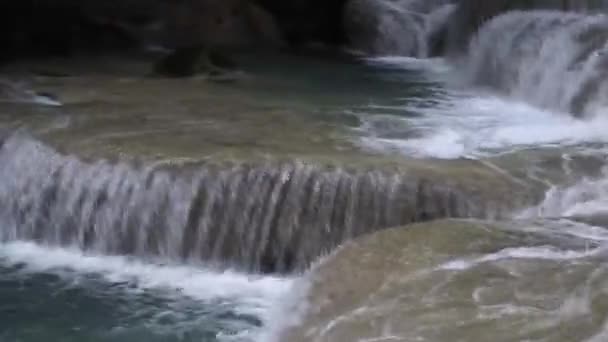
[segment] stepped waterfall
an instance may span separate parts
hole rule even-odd
[[[324,15],[292,21],[289,2],[199,0],[206,22],[190,23],[189,1],[180,1],[184,29],[218,28],[216,43],[168,51],[161,45],[115,55],[76,53],[50,58],[16,59],[0,66],[0,341],[183,342],[222,342],[481,341],[596,342],[608,340],[608,64],[608,1],[518,0],[353,0],[332,2],[331,24]],[[140,19],[93,16],[90,30],[103,29],[134,30]],[[153,65],[185,62],[185,75],[159,74]],[[142,32],[161,31],[163,23],[141,19]],[[293,2],[304,16],[321,2]],[[18,47],[25,34],[7,42]],[[243,45],[219,45],[223,38]],[[78,15],[77,5],[65,7]]]

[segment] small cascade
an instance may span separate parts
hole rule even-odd
[[[195,262],[203,261],[225,267],[265,272],[286,272],[304,269],[319,256],[327,252],[345,240],[380,229],[441,217],[483,217],[501,215],[496,203],[473,191],[466,192],[458,187],[437,184],[423,177],[394,171],[350,170],[337,167],[324,167],[298,162],[277,162],[243,163],[230,166],[212,164],[183,166],[153,165],[135,165],[102,161],[87,163],[72,156],[64,156],[39,142],[18,133],[6,139],[0,151],[0,223],[0,239],[6,241],[33,241],[54,246],[68,246],[110,255],[129,255]]]
[[[536,218],[540,217],[565,218],[586,223],[600,227],[608,227],[608,175],[605,171],[602,176],[591,178],[585,178],[572,185],[563,187],[557,186],[553,187],[547,191],[544,199],[539,205],[523,211],[519,216],[522,218]]]
[[[554,10],[587,13],[600,12],[608,8],[608,1],[604,0],[494,0],[490,1],[484,0],[459,0],[457,7],[448,20],[448,26],[446,50],[449,54],[459,54],[465,51],[469,41],[484,23],[499,15],[512,11],[520,10],[524,11],[539,10]]]
[[[540,11],[524,12],[514,11],[495,18],[482,27],[478,35],[471,43],[469,55],[465,63],[467,76],[476,84],[493,88],[511,96],[541,107],[571,113],[579,117],[586,117],[594,115],[608,104],[608,60],[608,15],[590,15],[552,11]]]
[[[445,0],[422,1],[418,0],[383,1],[367,0],[350,0],[346,6],[344,18],[345,30],[350,41],[350,48],[372,55],[393,55],[423,58],[437,53],[440,47],[444,29],[450,14],[454,8],[453,1]]]

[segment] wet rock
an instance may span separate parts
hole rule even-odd
[[[435,267],[451,256],[489,248],[496,243],[493,236],[486,237],[485,231],[492,229],[490,224],[481,223],[444,221],[391,229],[348,242],[313,268],[307,276],[309,284],[308,294],[293,310],[303,315],[301,324],[281,334],[281,341],[291,341],[344,342],[376,337],[381,342],[382,326],[378,321],[382,319],[391,320],[388,311],[357,315],[357,309],[365,307],[389,288],[394,291],[401,281],[415,276],[416,272]],[[402,314],[397,306],[386,307],[398,319]],[[476,243],[478,247],[466,243],[477,239],[481,239]],[[366,317],[370,320],[366,324],[361,317]],[[397,337],[399,332],[391,330]],[[407,291],[402,294],[407,297]]]
[[[202,74],[217,77],[225,75],[231,71],[236,70],[237,66],[235,62],[227,56],[221,53],[214,51],[210,51],[201,46],[194,46],[196,47],[179,48],[164,58],[155,65],[154,72],[159,75],[174,77],[187,77]]]
[[[305,295],[282,309],[291,314],[300,313],[300,323],[295,321],[275,340],[292,342],[409,341],[476,341],[492,335],[492,341],[520,341],[543,336],[548,341],[582,341],[602,329],[602,325],[586,319],[591,311],[565,311],[570,299],[582,304],[590,298],[575,296],[576,290],[593,273],[593,285],[583,287],[592,295],[603,292],[608,276],[600,260],[594,260],[579,238],[558,239],[551,235],[550,223],[491,223],[475,221],[438,221],[382,231],[347,243],[318,264],[305,278],[308,283]],[[566,329],[583,323],[586,329]],[[604,316],[606,312],[598,311],[593,313]]]

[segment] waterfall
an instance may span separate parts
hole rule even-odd
[[[434,184],[430,179],[399,171],[353,170],[337,167],[326,167],[299,162],[273,162],[189,165],[173,165],[100,161],[88,163],[73,156],[63,155],[37,141],[22,134],[16,134],[6,139],[0,151],[0,222],[0,241],[29,241],[56,246],[66,246],[112,255],[129,255],[212,264],[218,266],[264,272],[290,272],[304,269],[318,257],[347,239],[380,229],[441,217],[480,217],[500,215],[497,204],[475,190],[467,191],[457,184],[448,185]]]
[[[608,1],[604,0],[494,0],[490,1],[486,0],[459,0],[458,5],[456,9],[448,20],[448,26],[446,50],[449,54],[458,54],[462,53],[470,39],[484,23],[496,16],[515,10],[556,10],[576,12],[595,12],[603,10],[608,7]]]
[[[347,3],[344,16],[345,31],[349,39],[351,48],[372,55],[397,55],[423,58],[438,53],[441,49],[443,33],[450,14],[454,8],[453,1],[445,0],[424,1],[420,0],[352,0]]]
[[[590,116],[608,104],[608,77],[608,17],[604,15],[592,15],[550,11],[533,11],[527,12],[513,11],[497,17],[482,26],[477,36],[472,40],[466,60],[466,73],[475,84],[490,87],[518,99],[522,99],[532,104],[546,108],[571,113],[579,117]]]

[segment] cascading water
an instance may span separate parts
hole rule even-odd
[[[347,35],[350,41],[351,48],[373,55],[394,55],[424,58],[437,53],[441,50],[441,40],[447,20],[454,9],[453,0],[439,0],[429,1],[413,0],[387,1],[353,0],[347,3],[344,19]]]
[[[474,84],[488,87],[500,94],[452,88],[453,62],[392,57],[372,60],[373,66],[338,70],[364,73],[343,83],[361,83],[380,74],[381,84],[395,90],[388,100],[362,87],[350,107],[328,101],[321,108],[312,97],[298,98],[309,83],[297,86],[298,101],[315,103],[296,114],[288,100],[266,103],[254,102],[252,114],[233,117],[233,112],[251,107],[208,107],[211,99],[237,88],[239,98],[248,92],[248,79],[218,90],[200,80],[119,80],[106,87],[95,87],[96,77],[67,77],[51,84],[63,106],[20,111],[36,99],[24,97],[0,104],[6,127],[26,126],[26,132],[10,132],[0,146],[0,340],[38,341],[42,339],[108,341],[269,341],[272,326],[280,330],[295,317],[290,301],[312,299],[311,317],[290,342],[374,340],[475,341],[494,335],[497,341],[602,341],[608,331],[605,286],[608,282],[606,263],[606,177],[596,171],[605,165],[605,120],[582,120],[556,113],[560,111],[585,116],[596,114],[605,105],[604,58],[608,24],[604,16],[546,12],[510,12],[483,25],[462,70]],[[453,7],[451,1],[386,1],[389,11],[373,51],[428,56]],[[76,156],[109,152],[138,155],[149,151],[160,160],[88,160]],[[351,89],[333,78],[334,64],[322,70],[324,82],[315,83],[315,92],[331,98],[334,88]],[[323,121],[323,135],[316,135],[319,124],[302,130],[307,138],[288,144],[290,131],[310,122]],[[443,221],[392,229],[410,223],[452,217],[508,220],[504,222]],[[272,135],[283,122],[292,123],[271,141],[259,138],[256,126],[269,126],[262,134]],[[331,152],[301,146],[316,141],[332,143]],[[162,149],[176,134],[184,134],[174,148]],[[395,41],[405,27],[415,40]],[[314,277],[320,281],[307,299],[305,290]],[[265,87],[255,81],[253,97],[259,98]],[[556,336],[570,326],[583,327],[566,336]],[[174,90],[174,102],[157,99]],[[51,148],[67,143],[71,153]],[[256,121],[267,112],[273,115],[268,121]],[[224,149],[242,152],[233,159]],[[543,202],[538,195],[551,186]],[[212,95],[199,100],[202,90]],[[33,86],[49,82],[33,79]],[[310,120],[296,120],[312,112]]]
[[[302,313],[298,326],[277,333],[281,340],[326,342],[359,340],[372,341],[482,341],[490,336],[497,341],[593,342],[606,340],[608,336],[606,245],[608,235],[606,173],[587,178],[570,170],[571,153],[590,156],[605,164],[605,113],[608,97],[606,78],[608,69],[608,21],[606,15],[547,11],[513,11],[497,17],[482,26],[470,45],[469,53],[455,64],[460,67],[454,72],[479,88],[429,104],[403,100],[401,105],[422,117],[400,117],[393,113],[397,107],[368,106],[359,110],[365,124],[362,129],[370,133],[362,145],[377,151],[398,151],[405,155],[454,159],[464,156],[488,160],[501,153],[508,158],[516,156],[529,160],[525,167],[529,167],[536,153],[554,153],[563,157],[562,172],[579,180],[566,184],[554,184],[539,205],[523,211],[506,222],[442,221],[384,231],[346,243],[316,265],[306,278],[307,295],[287,310]],[[529,5],[565,6],[569,3],[525,1]],[[591,2],[574,3],[577,10],[586,11]],[[383,60],[387,63],[407,65],[407,60]],[[556,171],[560,166],[548,163],[544,169]],[[383,110],[384,116],[365,116]]]
[[[500,205],[483,199],[475,200],[474,192],[433,183],[427,179],[404,173],[327,168],[295,162],[279,164],[275,163],[241,164],[230,167],[214,165],[174,167],[161,165],[136,167],[123,163],[112,164],[105,161],[88,164],[73,157],[63,156],[40,143],[18,134],[6,139],[0,152],[0,178],[11,181],[0,184],[0,219],[3,224],[0,236],[4,241],[26,240],[57,246],[71,246],[106,254],[157,257],[174,260],[204,261],[248,270],[281,273],[304,269],[318,257],[346,240],[375,230],[438,217],[482,217],[500,215]]]
[[[592,116],[605,107],[608,99],[608,84],[605,79],[608,72],[608,18],[604,15],[591,15],[546,11],[524,12],[515,11],[496,17],[481,28],[477,37],[472,40],[469,54],[466,58],[466,76],[478,85],[491,87],[515,98],[524,100],[534,105],[573,114],[581,117]]]
[[[519,10],[523,11],[548,10],[564,11],[586,13],[600,13],[608,7],[608,3],[604,0],[495,0],[491,1],[481,0],[460,0],[456,9],[448,20],[448,29],[446,47],[446,53],[453,55],[457,55],[466,51],[467,44],[484,23],[499,15],[512,11]]]

